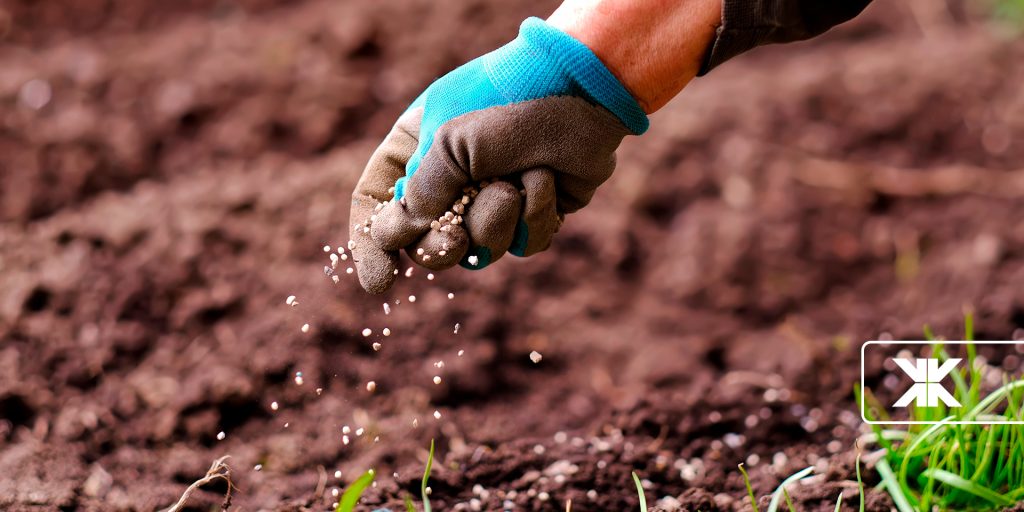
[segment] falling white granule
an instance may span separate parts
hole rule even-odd
[[[351,267],[348,267],[346,270],[346,274],[352,274],[354,271],[355,270]]]
[[[543,355],[536,351],[532,351],[529,356],[529,357],[534,364],[539,363],[542,359]]]
[[[387,303],[383,303],[383,308],[385,315],[389,315],[391,310],[390,307],[391,306]]]
[[[253,469],[254,471],[258,471],[257,472],[262,470],[262,464],[256,464]]]
[[[323,389],[318,387],[317,389],[316,387],[316,393],[318,396],[322,395]]]
[[[479,261],[478,257],[476,255],[472,255],[467,258],[468,263],[473,266],[477,265]]]
[[[340,256],[340,260],[343,261],[347,261],[348,259],[348,255],[346,254],[341,254]],[[339,249],[340,251],[340,248]]]
[[[454,293],[449,292],[447,295],[448,299],[450,300],[454,299]]]
[[[221,431],[216,436],[218,440],[223,440],[227,437],[226,436],[225,432]]]
[[[344,425],[342,429],[342,433],[344,434],[348,434],[351,433],[351,429],[348,425]]]
[[[376,385],[375,381],[368,381],[366,385],[366,390],[371,393],[375,391],[376,387]]]
[[[327,253],[331,252],[331,247],[330,245],[327,245],[323,246],[323,250],[326,254]]]
[[[428,273],[427,275],[427,279],[430,280],[434,280],[435,277],[433,273]]]
[[[274,401],[271,404],[271,409],[275,411],[279,410],[279,406],[278,402]]]
[[[355,248],[355,242],[351,240],[349,240],[347,244],[349,250],[351,250]]]
[[[301,327],[301,331],[304,333],[308,333],[310,329],[308,322]]]
[[[362,335],[365,337],[369,337],[372,333],[372,330],[369,328],[364,328],[362,331]]]
[[[413,428],[418,428],[419,424],[418,419],[413,419],[412,424]]]
[[[331,267],[334,268],[336,267],[339,261],[339,257],[337,254],[331,253],[329,256],[331,263]]]
[[[460,328],[460,324],[458,323],[456,323],[454,327],[454,329],[453,333],[456,334],[457,334]]]
[[[342,246],[338,246],[340,247],[337,247],[337,253],[339,254],[343,254],[345,250]]]
[[[298,372],[294,378],[294,381],[296,385],[301,385],[304,383],[304,379],[302,373]]]
[[[364,428],[360,427],[355,431],[356,436],[362,436],[364,432]]]
[[[296,299],[296,296],[292,295],[291,295],[286,298],[286,304],[291,306],[295,306],[298,304],[295,299]]]
[[[464,355],[465,351],[460,349],[457,354],[459,356],[457,357],[462,357]]]
[[[437,368],[444,368],[445,364],[442,359],[434,363],[434,365]]]
[[[423,255],[425,252],[423,248],[418,248],[416,251],[417,255]]]
[[[342,438],[343,445],[348,445],[350,441],[349,436],[347,435],[343,435]]]
[[[405,277],[411,277],[413,273],[414,269],[413,267],[409,267],[406,271],[405,273]]]
[[[433,383],[436,385],[440,385],[442,381],[442,378],[439,376],[434,376],[433,379]]]
[[[383,336],[390,336],[391,332],[391,330],[390,329],[385,327],[382,331]]]
[[[378,351],[382,348],[382,344],[378,342],[374,342],[372,345],[372,347],[374,351]]]
[[[440,411],[436,410],[435,410],[433,414],[434,418],[439,420],[440,418],[441,420],[441,415]]]
[[[340,479],[342,476],[342,472],[341,470],[337,470],[334,472],[334,476],[336,479]]]
[[[333,282],[337,285],[340,281],[340,277],[337,275],[332,275],[331,277]]]
[[[333,488],[331,491],[332,498],[333,497],[338,497],[338,496],[340,493],[339,489],[337,488]]]
[[[414,295],[410,295],[408,299],[410,303],[414,303],[416,300],[416,296]]]

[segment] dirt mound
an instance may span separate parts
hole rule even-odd
[[[439,510],[561,509],[572,498],[574,510],[630,510],[638,505],[628,472],[637,470],[662,509],[732,510],[747,507],[736,463],[745,462],[761,495],[787,475],[812,464],[820,475],[793,492],[807,510],[831,510],[840,492],[847,507],[857,507],[852,445],[861,428],[851,399],[860,342],[883,334],[916,339],[923,324],[953,335],[965,304],[977,309],[979,338],[1005,339],[1024,327],[1024,227],[1023,146],[1022,43],[994,38],[980,24],[949,28],[949,38],[924,39],[905,22],[891,23],[894,6],[873,7],[862,20],[820,41],[758,52],[718,69],[652,118],[652,132],[624,144],[617,172],[586,211],[570,217],[551,252],[526,260],[509,258],[482,272],[414,273],[386,298],[369,298],[341,264],[337,286],[324,273],[323,244],[343,245],[349,193],[367,157],[392,120],[430,78],[514,35],[519,18],[547,11],[529,2],[386,1],[373,3],[252,1],[229,9],[218,2],[113,2],[59,10],[26,1],[3,7],[14,22],[1,49],[0,97],[11,107],[0,115],[0,284],[0,508],[152,509],[169,505],[220,456],[230,453],[238,507],[287,510],[328,508],[332,491],[371,466],[380,477],[365,502],[400,509],[405,494],[416,494],[430,438],[439,440],[431,497]],[[217,506],[224,487],[212,486],[194,497],[196,506]],[[872,491],[868,510],[889,510],[888,497]]]

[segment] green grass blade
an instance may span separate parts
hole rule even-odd
[[[636,472],[635,471],[631,473],[636,486],[639,498],[640,508],[641,512],[647,512],[647,507],[646,500],[644,492],[641,481]]]
[[[362,475],[347,487],[343,493],[336,509],[336,512],[352,512],[364,492],[372,483],[375,477],[375,472],[371,469]]]
[[[1002,506],[1009,506],[1015,504],[1014,500],[976,483],[963,478],[953,473],[941,469],[931,468],[924,471],[925,475],[952,487],[984,499],[994,504]]]
[[[431,441],[429,453],[423,477],[421,483],[421,492],[423,503],[424,512],[431,512],[431,508],[427,489],[429,478],[431,472],[434,456],[435,444],[433,438]]]
[[[861,455],[859,452],[856,458],[856,475],[859,492],[859,512],[865,512],[866,503],[865,502],[865,497],[864,486],[861,473]]]
[[[842,494],[840,493],[838,497],[834,511],[835,512],[840,512],[842,503]]]
[[[917,512],[915,508],[911,505],[903,491],[892,470],[885,458],[881,458],[876,464],[876,468],[886,489],[892,498],[895,505],[899,512]]]
[[[793,503],[787,491],[783,487],[782,492],[783,498],[787,505],[789,512],[797,512]]]
[[[404,500],[405,508],[406,508],[406,512],[416,512],[414,503],[413,502],[411,497],[407,495]]]
[[[752,507],[755,512],[760,512],[754,492],[750,481],[749,476],[744,468],[743,463],[739,463],[738,467],[743,477],[744,481]]]
[[[784,480],[782,482],[773,494],[767,512],[777,512],[780,501],[787,485],[803,478],[812,473],[814,468],[813,467],[808,467],[788,477]]]

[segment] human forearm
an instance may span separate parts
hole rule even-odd
[[[574,37],[590,48],[633,95],[648,114],[658,110],[677,94],[697,75],[721,19],[721,0],[567,0],[547,19],[548,23]]]

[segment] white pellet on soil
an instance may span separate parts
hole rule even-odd
[[[308,322],[301,327],[301,331],[304,333],[308,333],[310,329]]]
[[[454,299],[454,293],[449,292],[447,295],[448,299],[450,300]]]
[[[348,249],[351,250],[355,248],[355,242],[351,240],[349,240],[347,244]]]
[[[372,335],[372,330],[369,328],[365,328],[362,330],[362,334],[364,337],[368,337]]]
[[[327,253],[331,252],[331,246],[329,245],[325,245],[323,246],[323,250],[326,254]]]
[[[271,409],[275,411],[279,410],[279,406],[278,402],[274,401],[271,404]]]
[[[383,336],[390,336],[391,332],[391,330],[390,329],[385,327],[382,331]]]
[[[414,303],[416,300],[416,296],[414,295],[410,295],[408,298],[408,299],[410,303]]]
[[[382,344],[378,342],[374,342],[372,345],[372,347],[374,351],[378,351],[382,348]]]
[[[529,356],[530,360],[535,364],[539,363],[542,359],[543,355],[536,351],[532,351]]]
[[[465,351],[465,350],[460,349],[457,354],[458,357],[462,357],[464,355]]]
[[[296,295],[291,295],[286,298],[286,304],[292,306],[297,306],[298,304],[295,299],[296,299]]]
[[[334,472],[334,476],[336,479],[340,479],[342,476],[342,472],[341,470],[337,470]]]
[[[262,464],[256,464],[253,469],[254,471],[258,471],[257,472],[262,470]]]
[[[333,497],[338,497],[340,493],[339,489],[337,488],[333,488],[331,491],[332,498]]]
[[[226,436],[225,432],[221,431],[216,436],[218,440],[223,440],[227,437]]]
[[[440,385],[442,381],[442,378],[439,376],[434,376],[433,379],[433,383],[436,385]]]
[[[366,390],[371,393],[375,391],[376,387],[376,385],[375,381],[368,381],[366,385]]]

